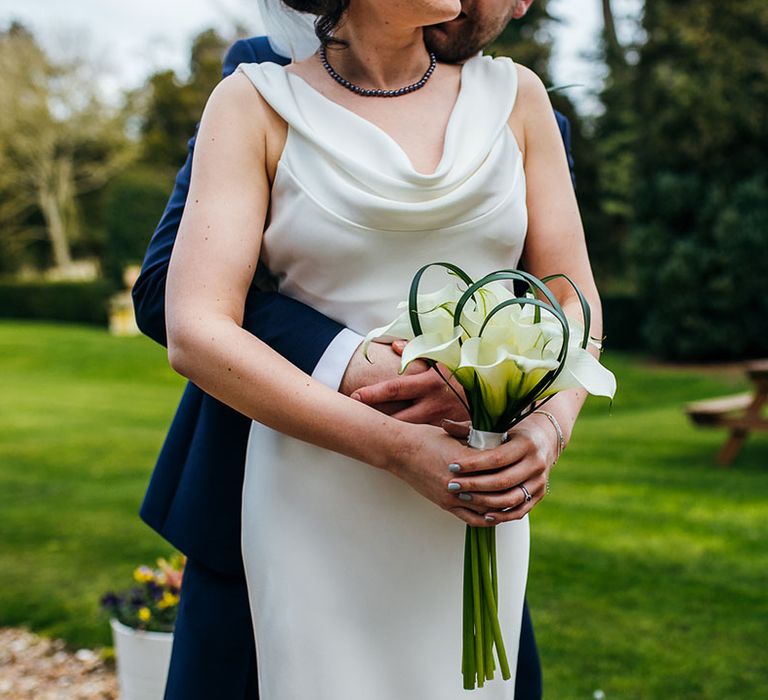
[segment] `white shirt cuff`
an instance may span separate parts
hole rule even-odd
[[[328,346],[317,364],[311,376],[334,390],[338,391],[345,372],[353,355],[358,347],[363,342],[364,337],[346,328],[341,330]]]

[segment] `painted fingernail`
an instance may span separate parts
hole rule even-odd
[[[450,482],[448,485],[448,490],[453,491],[457,491],[461,489],[461,485],[457,482]]]
[[[468,493],[461,493],[457,495],[459,499],[465,501],[471,501],[472,499],[472,495]]]
[[[495,522],[496,520],[497,519],[493,516],[489,515],[485,515],[484,518],[487,522]]]
[[[448,469],[453,473],[459,473],[461,470],[461,466],[457,463],[452,463],[448,465]]]

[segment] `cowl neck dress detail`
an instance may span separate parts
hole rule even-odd
[[[408,280],[421,264],[443,258],[465,263],[474,277],[489,270],[516,265],[522,250],[527,224],[522,155],[508,122],[517,94],[517,70],[511,59],[476,55],[463,64],[459,92],[447,125],[441,159],[434,173],[419,174],[398,142],[381,128],[346,107],[325,96],[299,76],[274,63],[240,64],[237,69],[245,74],[266,101],[289,126],[272,187],[269,216],[262,244],[262,259],[279,281],[281,291],[313,306],[361,333],[384,323],[406,293]],[[395,271],[397,279],[383,280]],[[467,256],[468,246],[477,252]]]
[[[398,141],[381,127],[347,107],[326,96],[302,77],[290,71],[286,71],[289,81],[297,83],[297,89],[301,89],[302,82],[307,90],[316,94],[319,99],[328,102],[329,112],[340,110],[345,114],[337,114],[335,118],[342,119],[351,118],[354,122],[359,120],[362,131],[370,131],[363,138],[377,139],[381,141],[379,148],[382,157],[396,157],[399,153],[402,157],[402,173],[405,178],[412,172],[411,182],[415,185],[420,186],[427,185],[441,177],[446,169],[450,150],[447,145],[456,138],[454,126],[457,116],[462,106],[467,82],[464,78],[466,63],[460,70],[460,85],[456,100],[452,108],[447,122],[443,147],[440,160],[433,173],[423,173],[415,169],[410,158]],[[391,155],[387,154],[390,147],[395,153]]]

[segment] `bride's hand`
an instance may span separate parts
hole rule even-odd
[[[471,459],[459,463],[460,469],[452,479],[462,487],[456,491],[456,497],[465,502],[467,506],[489,518],[491,525],[519,519],[532,510],[546,495],[549,472],[558,456],[559,440],[548,419],[543,415],[531,414],[508,431],[511,439],[494,450],[482,451],[472,450]],[[454,438],[467,439],[470,424],[448,421],[443,422],[443,429]],[[488,460],[501,466],[488,468]],[[526,501],[526,490],[532,498]]]
[[[484,520],[483,516],[466,506],[449,487],[455,476],[449,465],[468,459],[473,451],[445,433],[442,429],[429,425],[403,424],[400,433],[402,439],[396,462],[387,467],[392,474],[404,481],[416,491],[439,507],[452,513],[470,525],[484,527],[492,524]]]
[[[389,470],[426,498],[471,525],[483,527],[521,518],[544,494],[549,466],[554,459],[549,440],[542,426],[535,421],[522,428],[524,421],[510,432],[512,439],[500,447],[490,450],[476,450],[468,447],[436,427],[425,425],[402,426],[407,435],[396,465],[390,465]],[[518,487],[523,482],[533,498],[526,504],[523,491]],[[507,512],[500,512],[502,508],[513,508]]]

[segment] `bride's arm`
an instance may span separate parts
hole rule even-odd
[[[269,200],[270,186],[267,170],[267,130],[274,119],[266,105],[245,76],[237,74],[221,82],[209,98],[200,125],[188,199],[169,265],[166,295],[169,361],[172,367],[208,393],[246,415],[280,431],[382,467],[395,457],[391,450],[401,427],[390,419],[346,398],[307,376],[242,328],[244,302],[257,266]],[[389,422],[386,440],[383,430],[375,430]]]
[[[445,435],[438,427],[404,423],[328,388],[295,367],[260,340],[242,328],[244,302],[259,256],[270,193],[267,130],[279,120],[244,75],[237,73],[221,82],[210,96],[202,118],[193,163],[189,195],[169,265],[166,293],[168,355],[171,366],[206,392],[240,412],[279,431],[392,472],[434,503],[474,525],[486,524],[478,514],[463,507],[447,486],[453,475],[447,465],[456,462],[500,467],[503,458],[493,450],[480,454]]]
[[[591,307],[591,337],[602,338],[602,321],[601,304],[589,261],[583,228],[571,179],[566,153],[549,97],[540,79],[530,70],[518,65],[518,93],[510,124],[523,151],[527,194],[528,226],[522,259],[524,269],[539,278],[552,274],[565,273],[576,283]],[[512,438],[506,445],[509,450],[518,450],[518,460],[510,458],[509,467],[494,474],[457,477],[464,490],[472,493],[474,503],[488,509],[488,516],[499,522],[520,519],[544,497],[551,466],[559,452],[559,437],[554,426],[544,414],[533,413],[509,431]],[[584,390],[571,389],[561,392],[547,402],[545,410],[552,414],[561,427],[565,445],[570,439],[575,422],[587,396]],[[568,316],[581,320],[581,306],[573,289],[565,280],[554,280],[548,285]],[[502,513],[504,489],[524,483],[534,498],[526,504],[520,497],[516,508]],[[445,426],[457,438],[467,432],[464,426]],[[599,357],[599,350],[590,345],[587,350]]]
[[[529,224],[522,259],[525,269],[539,278],[558,273],[567,274],[580,289],[590,306],[591,314],[590,336],[601,339],[603,332],[602,307],[589,259],[584,232],[567,158],[549,97],[541,80],[529,69],[518,66],[519,94],[524,132],[525,168]],[[562,428],[566,444],[569,440],[577,417],[587,396],[587,391],[574,389],[562,392],[547,402],[547,410],[556,416]],[[567,316],[582,320],[581,306],[574,290],[565,280],[557,279],[548,284]],[[588,351],[599,358],[600,350],[589,344]],[[552,430],[545,417],[537,415],[538,419]]]

